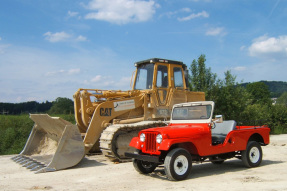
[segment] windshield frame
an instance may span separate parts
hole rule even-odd
[[[182,104],[178,104],[174,105],[171,116],[171,123],[211,123],[213,114],[214,107],[214,103],[210,101],[205,101],[201,102],[191,102]]]

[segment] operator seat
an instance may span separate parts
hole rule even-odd
[[[236,129],[236,121],[232,120],[228,120],[230,121],[223,121],[223,123],[215,123],[215,127],[211,130],[212,132],[212,144],[215,145],[222,144],[224,141],[226,137],[229,132]]]

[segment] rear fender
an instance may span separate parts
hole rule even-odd
[[[269,144],[269,136],[263,136],[265,135],[261,136],[263,135],[256,133],[252,135],[251,136],[248,141],[248,142],[250,141],[254,141],[258,142],[263,145],[265,145]]]

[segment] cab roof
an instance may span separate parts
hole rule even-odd
[[[175,64],[180,65],[184,68],[188,68],[187,67],[183,62],[179,61],[170,60],[166,59],[158,58],[152,58],[150,59],[149,59],[141,61],[135,62],[135,66],[138,66],[143,64],[154,63],[158,62],[160,63],[171,64]]]

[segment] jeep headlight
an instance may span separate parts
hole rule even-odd
[[[159,134],[156,136],[156,142],[160,144],[162,141],[162,136],[163,135]]]
[[[140,136],[140,141],[143,142],[145,141],[145,134],[143,132]]]

